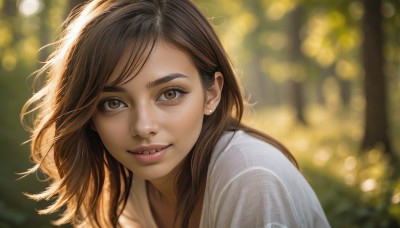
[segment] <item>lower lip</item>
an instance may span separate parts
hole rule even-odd
[[[161,159],[161,158],[165,153],[169,146],[160,151],[150,154],[139,154],[131,153],[134,157],[137,160],[142,163],[147,164],[151,164],[155,163]]]

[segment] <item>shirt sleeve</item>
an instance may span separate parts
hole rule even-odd
[[[238,131],[228,144],[224,141],[214,154],[210,164],[206,197],[207,201],[204,210],[205,214],[203,223],[204,227],[255,227],[282,228],[287,227],[294,228],[298,227],[305,228],[321,228],[330,227],[319,201],[313,190],[306,180],[298,170],[281,152],[271,145]]]
[[[246,170],[239,174],[227,184],[221,192],[219,197],[216,202],[214,209],[216,213],[215,222],[215,227],[307,227],[302,226],[292,202],[290,195],[285,187],[274,174],[269,172],[261,167]]]

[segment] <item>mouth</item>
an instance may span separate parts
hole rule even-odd
[[[131,150],[128,150],[129,153],[137,154],[142,155],[140,154],[144,155],[153,154],[161,151],[165,149],[171,145],[144,145],[135,148]]]

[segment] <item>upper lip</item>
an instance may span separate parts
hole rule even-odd
[[[132,149],[128,150],[128,152],[135,153],[142,153],[146,151],[157,151],[157,152],[162,150],[168,147],[170,145],[164,144],[151,144],[147,145],[141,145]]]

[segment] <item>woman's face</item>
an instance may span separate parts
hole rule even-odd
[[[110,87],[106,86],[100,96],[97,110],[93,116],[94,127],[108,151],[121,163],[138,176],[147,180],[156,180],[167,176],[185,157],[194,145],[198,138],[202,127],[204,114],[209,115],[215,104],[207,101],[208,90],[203,89],[198,71],[189,56],[175,47],[164,42],[158,42],[142,70],[132,80],[120,86]],[[124,55],[111,76],[109,82],[113,81],[121,71],[128,55]]]

